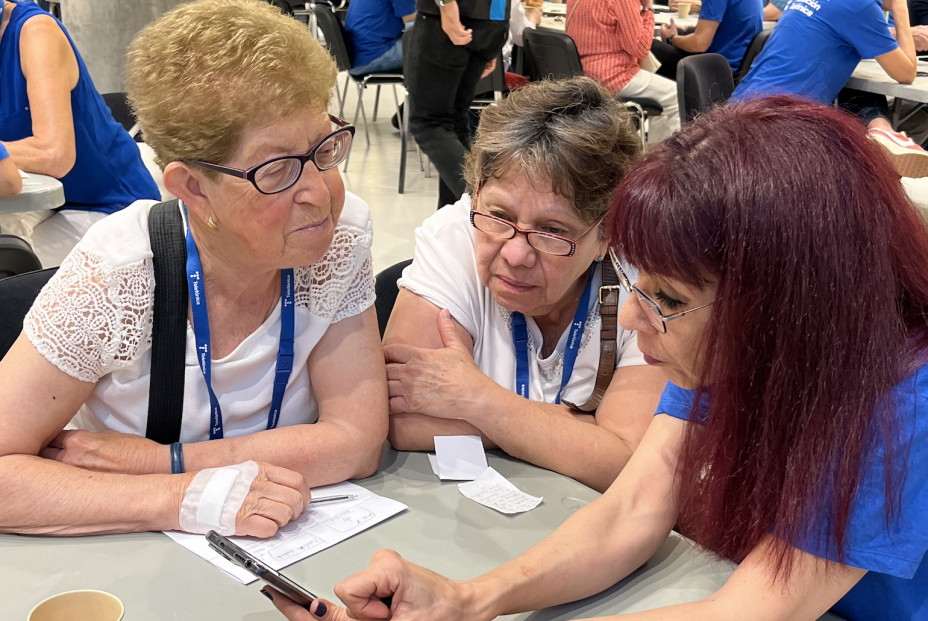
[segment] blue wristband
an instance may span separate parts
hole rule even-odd
[[[171,455],[171,474],[183,474],[185,471],[184,466],[182,445],[180,442],[176,442],[171,445],[170,449]]]

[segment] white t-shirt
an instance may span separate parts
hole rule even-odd
[[[97,223],[88,231],[40,293],[24,322],[24,333],[39,353],[60,370],[82,381],[95,383],[95,388],[73,421],[74,426],[95,431],[111,430],[142,435],[146,433],[151,357],[151,333],[154,280],[147,214],[156,201],[138,201]],[[349,192],[330,249],[317,264],[295,268],[295,336],[293,368],[285,394],[278,426],[312,423],[319,417],[307,367],[308,356],[331,324],[365,311],[375,301],[371,258],[372,228],[368,204]],[[268,318],[229,355],[212,363],[212,384],[221,406],[225,437],[246,435],[266,429],[272,394],[281,323],[280,301]],[[188,320],[186,346],[184,407],[180,441],[195,442],[209,440],[209,395],[197,361],[194,333]]]
[[[397,284],[442,308],[447,308],[451,314],[472,337],[474,358],[480,370],[503,387],[515,391],[516,358],[511,325],[511,314],[494,300],[489,289],[482,284],[477,273],[475,254],[475,231],[469,220],[471,198],[465,194],[456,205],[445,207],[430,217],[417,229],[414,261],[404,272]],[[602,281],[601,269],[597,268],[593,280],[586,325],[572,375],[562,394],[562,399],[581,405],[586,402],[594,389],[600,354],[600,333],[601,323],[597,293]],[[541,358],[541,332],[531,317],[526,317],[529,341],[530,400],[554,403],[561,384],[564,353],[569,329],[562,334],[553,353],[546,359]],[[637,346],[637,334],[633,332],[618,327],[616,368],[646,364]],[[620,306],[628,298],[624,289],[620,296]]]

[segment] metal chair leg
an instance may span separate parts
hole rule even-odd
[[[404,194],[405,189],[405,179],[407,158],[409,123],[409,115],[408,96],[407,94],[406,103],[400,123],[401,131],[401,152],[399,176],[399,181],[398,194]],[[396,99],[395,87],[394,89],[394,96]]]
[[[370,146],[370,142],[368,126],[366,115],[366,113],[363,102],[363,94],[364,86],[360,83],[357,84],[358,90],[358,108],[356,109],[355,120],[354,124],[356,125],[358,111],[360,111],[364,125],[366,141],[368,146]]]
[[[376,90],[375,99],[375,103],[372,118],[372,122],[376,122],[378,113],[380,92],[381,92],[381,85],[377,85]]]
[[[346,72],[346,78],[345,82],[344,87],[339,98],[340,107],[339,112],[339,117],[344,119],[344,109],[346,101],[347,95],[348,86],[351,81],[351,77]]]
[[[399,105],[397,93],[396,88],[396,84],[393,84],[392,87],[393,96],[395,105],[395,111],[398,115],[399,111]]]

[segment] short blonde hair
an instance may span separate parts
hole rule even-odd
[[[551,190],[569,199],[581,219],[591,224],[607,212],[618,183],[639,156],[640,142],[629,113],[613,96],[590,78],[576,77],[558,81],[542,81],[530,83],[514,91],[497,106],[491,106],[483,111],[474,144],[465,159],[464,176],[470,195],[490,178],[500,179],[516,164],[536,188],[550,184]]]
[[[145,140],[154,150],[157,162],[162,168],[172,161],[194,159],[219,164],[229,160],[246,128],[265,126],[279,121],[296,112],[312,109],[326,111],[338,72],[331,57],[310,35],[305,26],[261,0],[199,0],[178,7],[147,26],[136,37],[129,48],[127,68],[128,96],[144,133]]]

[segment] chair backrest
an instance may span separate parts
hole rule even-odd
[[[130,107],[126,93],[122,92],[114,92],[102,94],[102,98],[109,109],[115,121],[124,127],[134,138],[139,137],[138,122]]]
[[[697,115],[705,112],[716,105],[724,103],[729,99],[734,89],[733,76],[728,60],[720,54],[705,53],[685,57],[677,64],[677,88],[679,109],[683,123],[689,122]]]
[[[734,84],[736,88],[740,82],[749,71],[753,63],[760,54],[764,47],[773,30],[761,30],[753,39],[747,50],[739,68],[734,77]]]
[[[531,79],[538,80],[547,78],[560,79],[584,75],[579,52],[573,39],[564,33],[549,31],[526,29],[523,34],[524,48]]]
[[[50,268],[43,270],[30,272],[11,277],[0,281],[0,317],[4,317],[0,324],[0,360],[4,357],[22,331],[23,321],[25,317],[42,288],[56,272],[58,268]]]
[[[476,95],[490,92],[497,93],[501,93],[506,90],[505,73],[503,66],[503,62],[502,53],[497,57],[497,62],[494,71],[480,80],[476,86],[474,93]]]
[[[342,24],[327,4],[318,4],[313,7],[313,11],[318,27],[322,32],[326,47],[330,54],[335,60],[339,71],[348,71],[352,66],[350,47],[350,43]]]
[[[395,264],[378,273],[375,278],[375,306],[381,339],[383,337],[386,327],[396,301],[399,291],[397,283],[404,269],[412,263],[412,258]]]
[[[0,234],[0,279],[8,278],[16,275],[42,269],[41,263],[29,244],[23,239],[17,236],[8,234]]]

